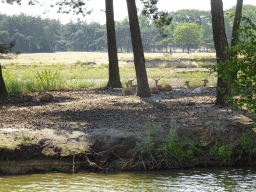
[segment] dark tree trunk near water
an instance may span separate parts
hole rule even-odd
[[[151,93],[149,88],[147,75],[146,71],[144,54],[143,49],[141,36],[139,24],[138,19],[137,10],[135,0],[126,0],[127,4],[129,19],[130,28],[131,34],[132,44],[134,57],[134,61],[136,73],[138,87],[138,91],[137,95],[141,97],[151,97]]]
[[[114,88],[118,88],[122,87],[120,80],[119,68],[118,63],[117,49],[116,44],[116,39],[115,30],[114,19],[113,4],[113,0],[105,0],[106,14],[107,33],[108,47],[109,67],[109,80],[107,86],[108,87]]]
[[[215,49],[216,51],[217,63],[224,62],[227,60],[230,60],[230,54],[225,53],[226,49],[227,46],[228,48],[228,43],[225,30],[224,18],[223,9],[223,5],[222,0],[211,0],[211,6],[212,22],[213,36]],[[225,97],[229,95],[230,95],[230,90],[226,82],[224,82],[222,78],[218,76],[217,85],[219,88],[223,88],[227,91],[223,92],[217,88],[217,92],[216,105],[221,105],[225,104]],[[218,75],[222,74],[223,69],[218,69]]]
[[[228,45],[225,29],[224,19],[223,8],[223,4],[222,0],[211,0],[211,5],[212,23],[213,35],[214,43],[216,51],[217,63],[223,62],[231,60],[235,53],[230,54],[225,52]],[[221,88],[225,89],[225,92],[220,91],[222,90],[217,90],[216,106],[217,105],[221,105],[225,104],[225,98],[226,96],[230,96],[231,89],[226,82],[223,81],[222,77],[218,76],[217,85],[220,89]],[[237,37],[237,29],[239,29],[240,23],[240,18],[239,16],[241,15],[242,11],[243,0],[237,0],[237,3],[235,16],[232,34],[232,37],[231,46],[235,46]],[[217,68],[218,75],[223,75],[223,68]],[[231,81],[236,77],[234,77],[229,81]],[[226,66],[221,66],[224,67]]]
[[[0,63],[0,98],[5,98],[8,94],[8,93],[5,86],[4,80],[2,74],[2,67]]]

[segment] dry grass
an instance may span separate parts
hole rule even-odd
[[[51,65],[60,63],[63,64],[72,64],[76,62],[76,61],[89,62],[108,63],[108,54],[106,53],[92,52],[57,52],[55,53],[30,53],[26,54],[26,53],[19,55],[15,58],[11,59],[0,59],[0,63],[4,65],[9,64],[12,62],[17,64],[26,65],[32,65],[35,63],[37,63],[45,65]],[[173,59],[182,58],[198,58],[209,57],[213,58],[217,55],[214,53],[200,53],[182,54],[178,54],[176,53],[171,56],[169,55],[166,56],[161,53],[145,53],[145,58],[148,59],[164,58],[169,60]],[[131,53],[118,53],[118,56],[119,60],[132,59],[133,59],[133,54]]]

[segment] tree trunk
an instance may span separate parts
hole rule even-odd
[[[242,13],[242,10],[243,0],[237,0],[237,3],[235,15],[233,27],[232,34],[231,47],[234,47],[236,44],[236,40],[238,39],[237,32],[238,34],[237,30],[239,29],[240,25],[240,17]],[[234,81],[237,77],[237,73],[236,75],[232,77],[232,81]],[[231,58],[237,54],[237,52],[233,52],[235,53],[232,53]]]
[[[134,58],[135,67],[137,80],[138,87],[138,91],[137,95],[141,97],[151,97],[151,93],[149,88],[147,75],[146,71],[144,54],[143,49],[141,36],[138,19],[137,10],[135,0],[126,0],[127,4],[129,19],[132,43]]]
[[[106,15],[107,33],[108,47],[109,67],[109,80],[107,86],[108,87],[115,88],[113,87],[118,88],[122,87],[120,80],[117,51],[116,42],[115,28],[114,23],[113,3],[113,0],[105,0],[106,11]]]
[[[237,0],[237,3],[235,15],[233,27],[232,34],[231,47],[235,46],[236,44],[236,40],[238,39],[237,32],[238,34],[237,30],[239,29],[240,25],[240,17],[242,13],[243,0]]]
[[[8,93],[5,86],[4,80],[2,75],[2,71],[1,64],[0,65],[0,98],[5,98],[8,94]]]
[[[228,47],[228,43],[226,35],[225,28],[223,10],[223,5],[222,0],[211,0],[211,5],[212,23],[213,35],[214,43],[216,51],[217,63],[224,62],[227,60],[230,60],[230,54],[226,54],[225,51],[226,51],[226,47]],[[218,76],[217,85],[220,88],[224,88],[226,92],[223,92],[218,89],[217,90],[217,96],[215,104],[217,105],[221,105],[225,104],[225,97],[230,95],[230,89],[227,84],[228,83],[224,82],[222,78]],[[223,69],[217,69],[218,75],[222,75],[222,73]]]

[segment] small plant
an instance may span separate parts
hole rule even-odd
[[[78,65],[83,65],[83,62],[79,60],[78,60],[73,64]]]
[[[151,141],[151,131],[149,131],[151,129],[147,129],[149,130],[147,131],[146,130],[147,138],[145,142],[145,147],[150,154],[152,155],[155,150],[154,146],[154,142]]]
[[[35,62],[33,62],[31,66],[33,68],[38,67],[37,63]]]
[[[147,134],[151,136],[156,136],[160,133],[158,133],[161,128],[161,122],[157,123],[159,124],[152,123],[152,125],[151,127],[149,122],[147,122],[146,124],[145,122],[146,132]]]
[[[152,129],[149,122],[147,122],[146,124],[145,122],[146,131],[147,139],[146,137],[145,144],[145,149],[142,149],[142,153],[144,153],[146,148],[146,150],[152,155],[153,154],[154,154],[155,149],[154,144],[155,143],[151,141],[151,136],[159,135],[158,134],[158,132],[161,127],[156,128],[156,127],[153,123],[153,127]],[[137,142],[136,141],[136,145],[139,147],[142,147],[141,143]],[[161,122],[159,125],[161,126]]]
[[[62,151],[62,155],[67,156],[71,154],[71,149],[68,145],[68,147],[63,149]]]
[[[80,149],[79,153],[85,153],[85,149],[83,147],[81,142],[80,145]]]
[[[44,70],[44,71],[40,73],[38,71],[37,74],[35,77],[38,82],[43,84],[44,87],[46,84],[46,88],[48,88],[49,89],[50,87],[50,83],[59,79],[60,75],[60,73],[58,72],[54,72],[56,73],[49,71],[51,70],[46,71],[48,70]]]
[[[16,65],[15,62],[10,62],[10,64],[8,65],[12,66]]]
[[[158,66],[160,69],[165,68],[168,66],[166,63],[163,63]]]
[[[103,63],[101,63],[99,67],[102,68],[108,68],[109,66],[109,64]]]
[[[162,157],[162,155],[166,156],[168,159],[175,158],[182,160],[185,158],[190,159],[194,162],[195,158],[193,154],[193,149],[196,149],[198,152],[203,153],[203,151],[197,147],[198,143],[194,142],[193,141],[189,142],[178,141],[178,139],[175,128],[174,128],[170,130],[170,134],[167,141],[165,142],[164,143],[161,148],[158,149],[159,158],[160,157]]]
[[[145,150],[153,157],[154,156],[158,158],[165,158],[169,159],[174,158],[181,160],[185,158],[193,160],[195,160],[195,156],[193,154],[193,150],[195,150],[198,152],[203,154],[203,149],[202,151],[199,147],[203,145],[201,144],[193,141],[187,142],[183,142],[178,140],[178,137],[176,133],[176,123],[177,122],[173,121],[171,123],[171,127],[170,134],[167,141],[164,142],[162,146],[156,149],[154,143],[151,138],[153,136],[157,136],[160,128],[161,128],[161,122],[157,125],[149,126],[151,124],[147,123],[146,124],[146,133],[147,137],[145,141],[145,149],[142,150],[142,154],[143,152],[144,154]],[[142,147],[141,143],[137,142],[136,143],[137,147]]]
[[[20,138],[22,145],[24,143],[31,142],[37,140],[32,136],[31,135],[24,133],[22,130],[22,132],[19,138]]]
[[[231,145],[230,144],[224,145],[226,144],[223,144],[221,135],[220,130],[220,123],[221,119],[219,116],[218,126],[218,130],[216,132],[216,136],[217,140],[214,146],[210,149],[210,153],[212,156],[217,155],[220,161],[221,161],[227,165],[228,159],[229,161],[233,153],[233,149]]]
[[[256,157],[256,142],[254,136],[249,132],[247,133],[243,133],[243,138],[242,136],[239,140],[241,144],[241,148],[236,150],[236,152],[240,155],[237,158],[237,160],[241,159],[243,155],[244,157],[246,153],[248,162],[251,164],[252,164],[252,158],[255,157]]]
[[[134,138],[134,134],[135,136],[134,132],[130,132],[128,135],[129,138]]]
[[[204,65],[204,63],[202,62],[197,62],[198,65],[201,69]]]

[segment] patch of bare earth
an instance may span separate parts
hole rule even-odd
[[[121,142],[129,140],[128,133],[133,132],[136,140],[141,141],[146,140],[146,135],[145,130],[146,126],[155,126],[161,123],[161,128],[159,132],[159,137],[155,138],[155,141],[162,142],[167,139],[170,132],[172,122],[176,122],[177,133],[180,140],[191,140],[204,141],[206,146],[212,143],[215,138],[215,131],[219,127],[223,135],[227,142],[234,142],[243,132],[247,127],[251,128],[252,120],[247,116],[243,115],[241,111],[234,111],[230,105],[222,106],[215,106],[216,93],[212,91],[200,94],[189,93],[184,87],[174,87],[173,91],[160,93],[144,99],[137,96],[124,96],[121,89],[88,89],[48,91],[54,95],[53,101],[49,103],[39,103],[34,100],[34,96],[39,93],[32,93],[28,95],[11,95],[5,103],[1,105],[0,116],[0,138],[8,137],[10,142],[16,142],[22,131],[32,135],[36,138],[41,147],[41,152],[48,156],[60,155],[60,151],[55,149],[84,150],[97,152],[109,150],[114,142],[129,148],[118,151],[123,154],[123,157],[127,157],[127,151],[136,147],[134,141],[130,147]],[[110,157],[103,160],[106,164]],[[121,159],[122,154],[119,155]]]

